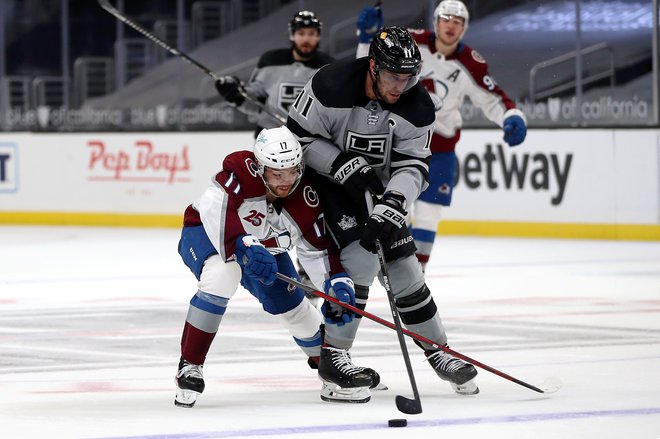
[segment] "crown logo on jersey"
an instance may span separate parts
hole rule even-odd
[[[357,226],[357,222],[355,216],[350,217],[344,214],[341,220],[338,224],[341,228],[344,231]]]

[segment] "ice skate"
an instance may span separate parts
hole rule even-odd
[[[479,389],[474,381],[474,377],[476,377],[477,372],[474,366],[459,359],[443,351],[440,350],[436,351],[425,351],[427,359],[437,374],[441,379],[449,382],[456,393],[466,395],[473,395],[479,393]]]
[[[380,380],[378,374],[371,369],[358,367],[353,364],[348,351],[346,350],[329,347],[322,347],[318,372],[319,376],[323,383],[320,396],[322,400],[332,402],[362,403],[369,402],[371,395],[369,389],[374,383],[374,377],[372,373]]]
[[[193,407],[199,394],[204,391],[205,385],[202,373],[203,366],[199,365],[195,365],[188,362],[181,358],[178,371],[175,378],[177,389],[174,403],[177,406],[189,408]]]
[[[364,367],[358,367],[356,368],[367,374],[372,377],[372,384],[370,387],[371,390],[388,390],[389,388],[383,383],[381,381],[380,375],[374,370],[370,368]],[[308,360],[308,364],[313,370],[318,370],[318,365],[321,357],[309,357]]]

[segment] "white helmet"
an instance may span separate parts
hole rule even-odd
[[[263,178],[265,166],[272,169],[284,169],[294,167],[298,167],[298,177],[290,192],[292,192],[298,184],[302,175],[304,168],[302,147],[291,131],[285,126],[269,129],[263,129],[258,135],[253,148],[253,151],[258,163],[258,173]],[[268,189],[268,183],[264,180],[265,185]]]
[[[464,18],[464,33],[467,29],[469,20],[469,13],[467,8],[463,2],[459,0],[442,0],[434,11],[434,22],[436,25],[440,15],[454,16]]]

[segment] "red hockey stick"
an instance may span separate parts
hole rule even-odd
[[[402,332],[413,339],[433,346],[433,348],[441,350],[478,367],[536,392],[545,394],[557,392],[561,387],[561,383],[552,379],[546,379],[543,384],[543,389],[527,383],[489,366],[431,340],[421,335],[402,328]],[[276,273],[278,279],[300,288],[308,292],[331,302],[389,328],[396,330],[396,326],[392,323],[375,315],[339,300],[301,282],[295,279],[280,273]]]

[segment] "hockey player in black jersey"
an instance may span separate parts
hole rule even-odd
[[[434,120],[434,105],[428,93],[418,82],[421,61],[420,52],[408,31],[399,27],[386,27],[379,31],[371,44],[368,57],[334,63],[321,69],[307,84],[290,109],[287,125],[302,143],[307,167],[316,171],[327,226],[341,251],[341,261],[355,283],[356,305],[364,310],[369,290],[380,268],[375,249],[376,238],[383,244],[392,290],[401,320],[407,328],[439,343],[447,343],[447,337],[435,303],[426,284],[421,266],[415,256],[415,245],[405,222],[393,219],[406,217],[406,208],[427,186],[430,156],[429,146]],[[355,369],[348,352],[353,343],[361,318],[339,328],[326,326],[318,374],[323,382],[321,396],[324,400],[366,402],[369,396],[368,381],[363,375],[345,376]],[[418,343],[439,377],[449,382],[458,394],[476,394],[479,390],[473,379],[478,373],[473,366],[429,345]],[[373,210],[368,212],[365,197],[367,191],[378,198]]]
[[[300,11],[293,16],[288,25],[289,38],[292,45],[288,48],[275,49],[264,53],[260,58],[248,82],[244,85],[236,76],[226,76],[222,82],[216,83],[216,87],[221,95],[228,101],[235,104],[243,111],[249,114],[257,114],[257,125],[255,136],[261,129],[277,127],[283,125],[273,117],[265,113],[259,113],[257,107],[245,101],[244,93],[263,103],[286,119],[289,108],[306,83],[319,68],[333,61],[330,56],[318,50],[321,39],[322,22],[312,11]]]

